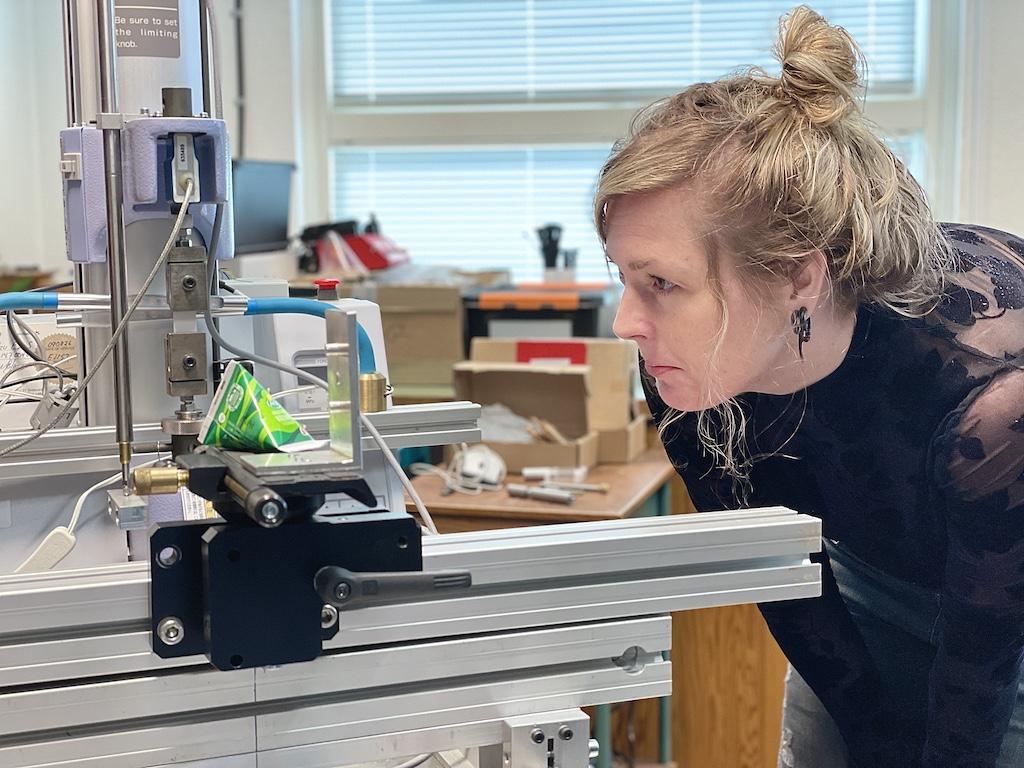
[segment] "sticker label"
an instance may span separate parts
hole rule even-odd
[[[115,0],[115,21],[118,56],[132,56],[170,58],[179,58],[180,51],[179,0]]]

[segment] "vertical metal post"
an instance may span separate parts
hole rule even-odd
[[[111,301],[111,331],[112,335],[127,311],[127,268],[125,251],[122,203],[123,199],[120,126],[102,125],[102,115],[119,113],[119,105],[116,63],[116,36],[113,0],[96,0],[99,51],[100,121],[103,128],[107,219],[107,262]],[[126,492],[130,485],[130,465],[133,434],[130,375],[129,371],[127,333],[123,333],[113,350],[114,388],[116,419],[116,430],[122,474],[122,485]]]
[[[209,0],[199,0],[199,17],[201,60],[203,111],[207,116],[214,117],[214,101],[212,87],[211,58],[211,32],[209,20]]]
[[[595,716],[594,721],[593,737],[599,742],[600,748],[597,764],[598,768],[611,768],[613,757],[611,730],[611,705],[598,705],[594,709]]]
[[[237,132],[237,157],[242,160],[246,155],[246,107],[245,72],[243,4],[243,0],[235,0],[235,8],[234,12],[236,43],[236,60],[238,123]]]
[[[74,0],[63,0],[62,7],[62,22],[63,26],[67,121],[69,127],[78,124],[81,119],[81,99],[79,53],[78,48],[77,6]]]
[[[80,86],[81,72],[79,57],[77,10],[76,0],[62,0],[62,22],[63,28],[67,123],[68,128],[81,123],[81,90]],[[88,368],[85,344],[85,331],[81,328],[77,331],[78,353],[78,370],[84,373]],[[84,269],[79,263],[73,266],[73,285],[76,293],[84,292]],[[88,426],[88,392],[83,392],[80,396],[81,404],[79,415],[81,426]]]

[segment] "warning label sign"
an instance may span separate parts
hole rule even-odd
[[[179,0],[115,0],[115,20],[118,56],[135,56],[176,58],[180,56]]]

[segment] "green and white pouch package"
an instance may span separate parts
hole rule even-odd
[[[325,448],[330,441],[314,439],[303,426],[278,403],[264,386],[237,361],[232,360],[228,365],[200,431],[199,439],[201,443],[227,449],[257,453],[274,452],[294,453]]]

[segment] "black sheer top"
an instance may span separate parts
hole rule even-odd
[[[854,766],[993,767],[1013,707],[1024,642],[1024,338],[1024,240],[984,227],[945,225],[958,262],[941,304],[926,318],[910,319],[873,305],[860,306],[852,346],[836,372],[794,396],[743,395],[740,400],[749,413],[747,440],[751,455],[782,453],[754,463],[748,506],[783,505],[822,519],[823,535],[885,573],[938,592],[941,604],[924,728],[912,729],[886,696],[879,675],[837,589],[826,555],[821,557],[824,595],[816,599],[763,604],[760,609],[785,654],[831,712],[849,747]],[[664,441],[699,511],[740,507],[730,479],[717,470],[698,444],[692,413],[668,427]],[[663,420],[668,409],[645,376],[645,391],[656,421]]]

